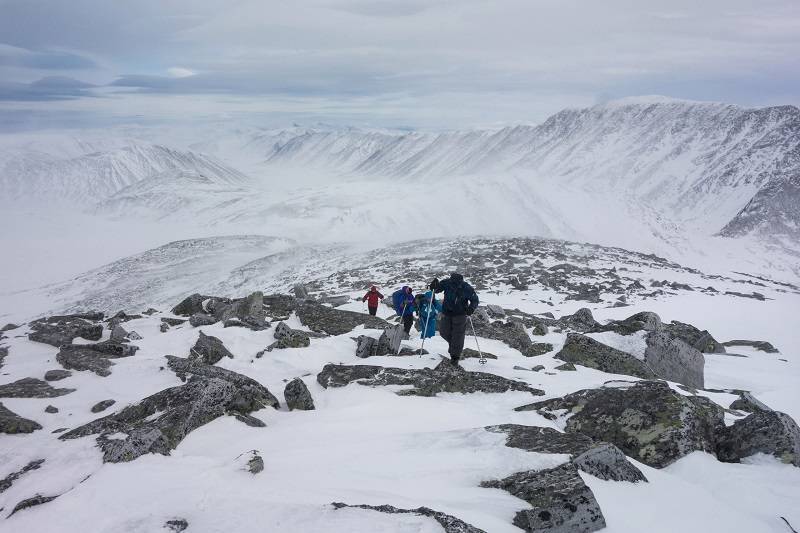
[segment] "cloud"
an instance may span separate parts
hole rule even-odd
[[[36,51],[0,43],[0,67],[9,66],[43,70],[67,70],[90,69],[97,66],[94,60],[83,55],[71,52],[58,50],[46,50]]]
[[[66,76],[49,76],[30,83],[0,83],[0,100],[11,101],[40,101],[67,100],[95,96],[90,90],[96,86]]]

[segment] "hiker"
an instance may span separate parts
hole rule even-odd
[[[436,300],[433,292],[429,290],[423,295],[418,295],[416,305],[423,339],[430,338],[435,335],[436,329],[437,316],[442,310],[442,304]]]
[[[384,297],[378,290],[376,286],[373,285],[370,289],[364,296],[362,299],[362,302],[367,301],[367,305],[370,316],[376,316],[377,310],[380,302]]]
[[[413,322],[413,316],[415,309],[414,301],[415,301],[412,289],[408,285],[392,294],[393,304],[396,312],[402,319],[404,331],[407,336],[410,332]]]
[[[448,342],[452,365],[457,365],[463,349],[467,323],[467,317],[473,314],[479,303],[479,299],[472,286],[465,282],[462,275],[454,272],[448,279],[440,281],[435,277],[429,287],[434,293],[445,292],[442,304],[442,317],[439,324],[440,335]]]

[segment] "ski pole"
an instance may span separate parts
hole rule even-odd
[[[424,345],[426,339],[430,317],[432,310],[433,301],[435,297],[435,293],[431,290],[431,298],[429,303],[428,312],[426,318],[424,329],[422,333],[422,342],[419,354],[420,359],[423,353]]]
[[[403,324],[404,314],[405,316],[405,311],[407,306],[407,302],[405,302],[403,308],[403,309],[400,315],[400,321],[398,324],[398,328]],[[399,354],[401,348],[400,346],[402,343],[402,339],[401,341],[398,345],[397,351],[396,351],[395,355]]]
[[[479,354],[479,363],[482,365],[486,364],[486,360],[483,355],[479,345],[478,339],[476,334],[473,322],[470,315],[467,315],[472,331],[473,335],[475,339]]]

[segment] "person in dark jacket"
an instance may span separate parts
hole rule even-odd
[[[415,300],[412,289],[408,285],[392,294],[392,299],[395,310],[398,316],[402,318],[405,334],[408,335],[413,323],[413,316],[416,308],[415,305]]]
[[[478,307],[479,299],[472,286],[464,282],[462,274],[452,273],[448,279],[441,281],[435,278],[430,285],[430,289],[437,293],[444,292],[444,297],[442,303],[442,315],[439,325],[440,334],[448,343],[452,365],[457,365],[463,349],[466,332],[467,319]]]
[[[372,286],[362,299],[362,302],[366,301],[368,309],[370,315],[375,316],[380,302],[384,297],[378,290],[376,286]]]

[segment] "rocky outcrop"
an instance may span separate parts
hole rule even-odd
[[[0,398],[51,398],[65,395],[73,392],[77,389],[61,388],[55,388],[45,381],[34,378],[24,378],[11,383],[0,385]]]
[[[194,326],[209,325],[220,321],[258,331],[269,327],[266,318],[263,293],[257,291],[244,298],[238,299],[233,299],[196,294],[190,295],[172,309],[172,314],[190,317],[190,323]]]
[[[99,413],[107,409],[116,403],[116,401],[112,399],[108,399],[99,402],[94,405],[90,409],[92,413]]]
[[[550,428],[509,424],[485,427],[487,431],[507,434],[506,446],[538,453],[557,454],[568,454],[579,469],[604,480],[638,482],[647,480],[640,470],[632,464],[615,445],[604,442],[597,442],[585,435],[578,433],[563,433]]]
[[[335,502],[331,504],[335,509],[352,508],[357,508],[391,514],[412,514],[429,517],[437,521],[445,533],[487,533],[453,516],[425,507],[421,507],[414,509],[403,509],[388,505],[375,506],[369,505],[351,505],[339,502]]]
[[[694,451],[715,452],[716,433],[723,427],[723,409],[706,398],[697,396],[685,396],[673,391],[665,382],[651,381],[641,381],[635,383],[584,390],[562,397],[519,407],[517,411],[534,410],[548,418],[566,417],[565,431],[582,433],[596,440],[609,442],[620,448],[624,454],[653,467],[661,468]]]
[[[772,454],[785,463],[800,467],[800,428],[794,420],[787,414],[775,411],[759,409],[742,419],[735,421],[733,425],[721,429],[719,433],[716,452],[719,459],[726,462],[737,462],[756,453]]]
[[[683,384],[701,390],[704,386],[704,368],[705,360],[702,353],[679,338],[673,336],[667,331],[656,331],[650,333],[646,338],[645,362],[650,369],[661,378]]]
[[[270,352],[275,349],[298,348],[306,347],[310,346],[310,336],[308,332],[291,328],[282,321],[275,327],[274,337],[277,340],[267,347],[265,351]]]
[[[9,515],[9,517],[20,511],[36,506],[44,504],[54,500],[61,495],[47,496],[37,494],[34,496],[21,501],[17,504]]]
[[[190,351],[189,359],[202,361],[204,364],[213,365],[220,361],[223,357],[227,357],[233,359],[233,354],[227,349],[219,338],[206,335],[201,331],[195,344]]]
[[[596,326],[591,332],[598,332],[611,331],[623,335],[629,335],[642,330],[649,332],[660,330],[662,327],[662,322],[660,318],[656,313],[650,312],[640,312],[620,321],[611,321],[606,324]]]
[[[586,533],[603,529],[606,525],[602,512],[591,490],[582,480],[575,465],[568,463],[551,469],[521,472],[500,480],[480,483],[482,487],[502,489],[529,503],[532,507],[518,512],[512,521],[514,525],[527,532],[578,533]]]
[[[8,409],[0,401],[0,433],[12,434],[27,433],[31,433],[36,430],[42,429],[42,426],[36,422],[22,417]]]
[[[19,470],[11,473],[1,480],[0,481],[0,493],[2,493],[11,487],[15,481],[28,472],[39,469],[46,459],[40,459],[38,460],[32,461]]]
[[[85,313],[79,314],[47,317],[31,322],[30,326],[32,330],[27,337],[32,341],[48,344],[56,347],[71,344],[74,339],[79,337],[96,342],[101,339],[103,332],[103,325],[91,322],[102,320],[103,313]]]
[[[197,361],[168,356],[168,366],[182,379],[189,379],[185,384],[163,390],[117,412],[90,422],[62,435],[59,439],[71,439],[95,434],[105,462],[119,462],[130,461],[148,453],[167,455],[192,431],[225,414],[239,414],[244,415],[267,406],[278,408],[278,401],[265,387],[250,378],[234,372]]]
[[[620,374],[638,377],[645,379],[652,379],[657,377],[644,362],[629,354],[606,345],[590,337],[576,333],[569,333],[562,349],[555,355],[556,359],[614,374]]]
[[[87,370],[104,377],[111,374],[111,368],[114,364],[112,359],[127,357],[133,356],[138,349],[136,346],[105,341],[101,343],[91,344],[73,344],[62,346],[56,357],[57,362],[62,365],[65,369],[81,371]]]
[[[198,327],[212,325],[219,321],[214,316],[204,313],[195,313],[190,316],[189,321],[190,325],[194,327]]]
[[[591,312],[588,308],[582,308],[572,315],[566,315],[552,322],[552,324],[562,329],[566,329],[582,333],[593,331],[600,325],[594,318]]]
[[[494,321],[474,320],[475,333],[480,337],[502,341],[509,346],[524,353],[531,347],[533,343],[527,333],[523,324],[515,320],[501,321]]]
[[[317,303],[306,302],[296,308],[296,313],[302,324],[315,332],[331,335],[341,335],[349,332],[361,324],[368,329],[387,329],[391,324],[380,318],[371,316],[367,314],[331,308]]]
[[[314,410],[315,408],[314,402],[310,392],[301,378],[295,378],[287,384],[284,391],[284,397],[289,410]]]
[[[9,352],[8,347],[0,347],[0,368],[2,368],[4,364],[4,360],[8,355]]]
[[[738,339],[740,340],[734,340],[728,341],[723,343],[724,346],[729,347],[743,346],[755,348],[757,350],[772,354],[779,353],[779,350],[773,346],[770,342],[764,341],[760,341],[744,340]]]
[[[59,381],[66,378],[71,376],[73,374],[69,370],[57,369],[52,369],[54,370],[49,370],[45,373],[44,378],[47,381]]]
[[[370,386],[383,386],[394,385],[410,387],[397,392],[400,395],[434,396],[441,392],[473,393],[474,392],[501,393],[509,391],[521,391],[543,396],[543,391],[532,388],[522,382],[511,380],[487,373],[466,371],[443,360],[435,369],[406,369],[365,365],[349,365],[327,364],[317,376],[318,383],[325,388],[332,387],[341,387],[353,383]]]
[[[552,344],[546,343],[534,342],[526,349],[521,353],[527,357],[533,357],[546,354],[547,353],[553,351],[554,348]]]

